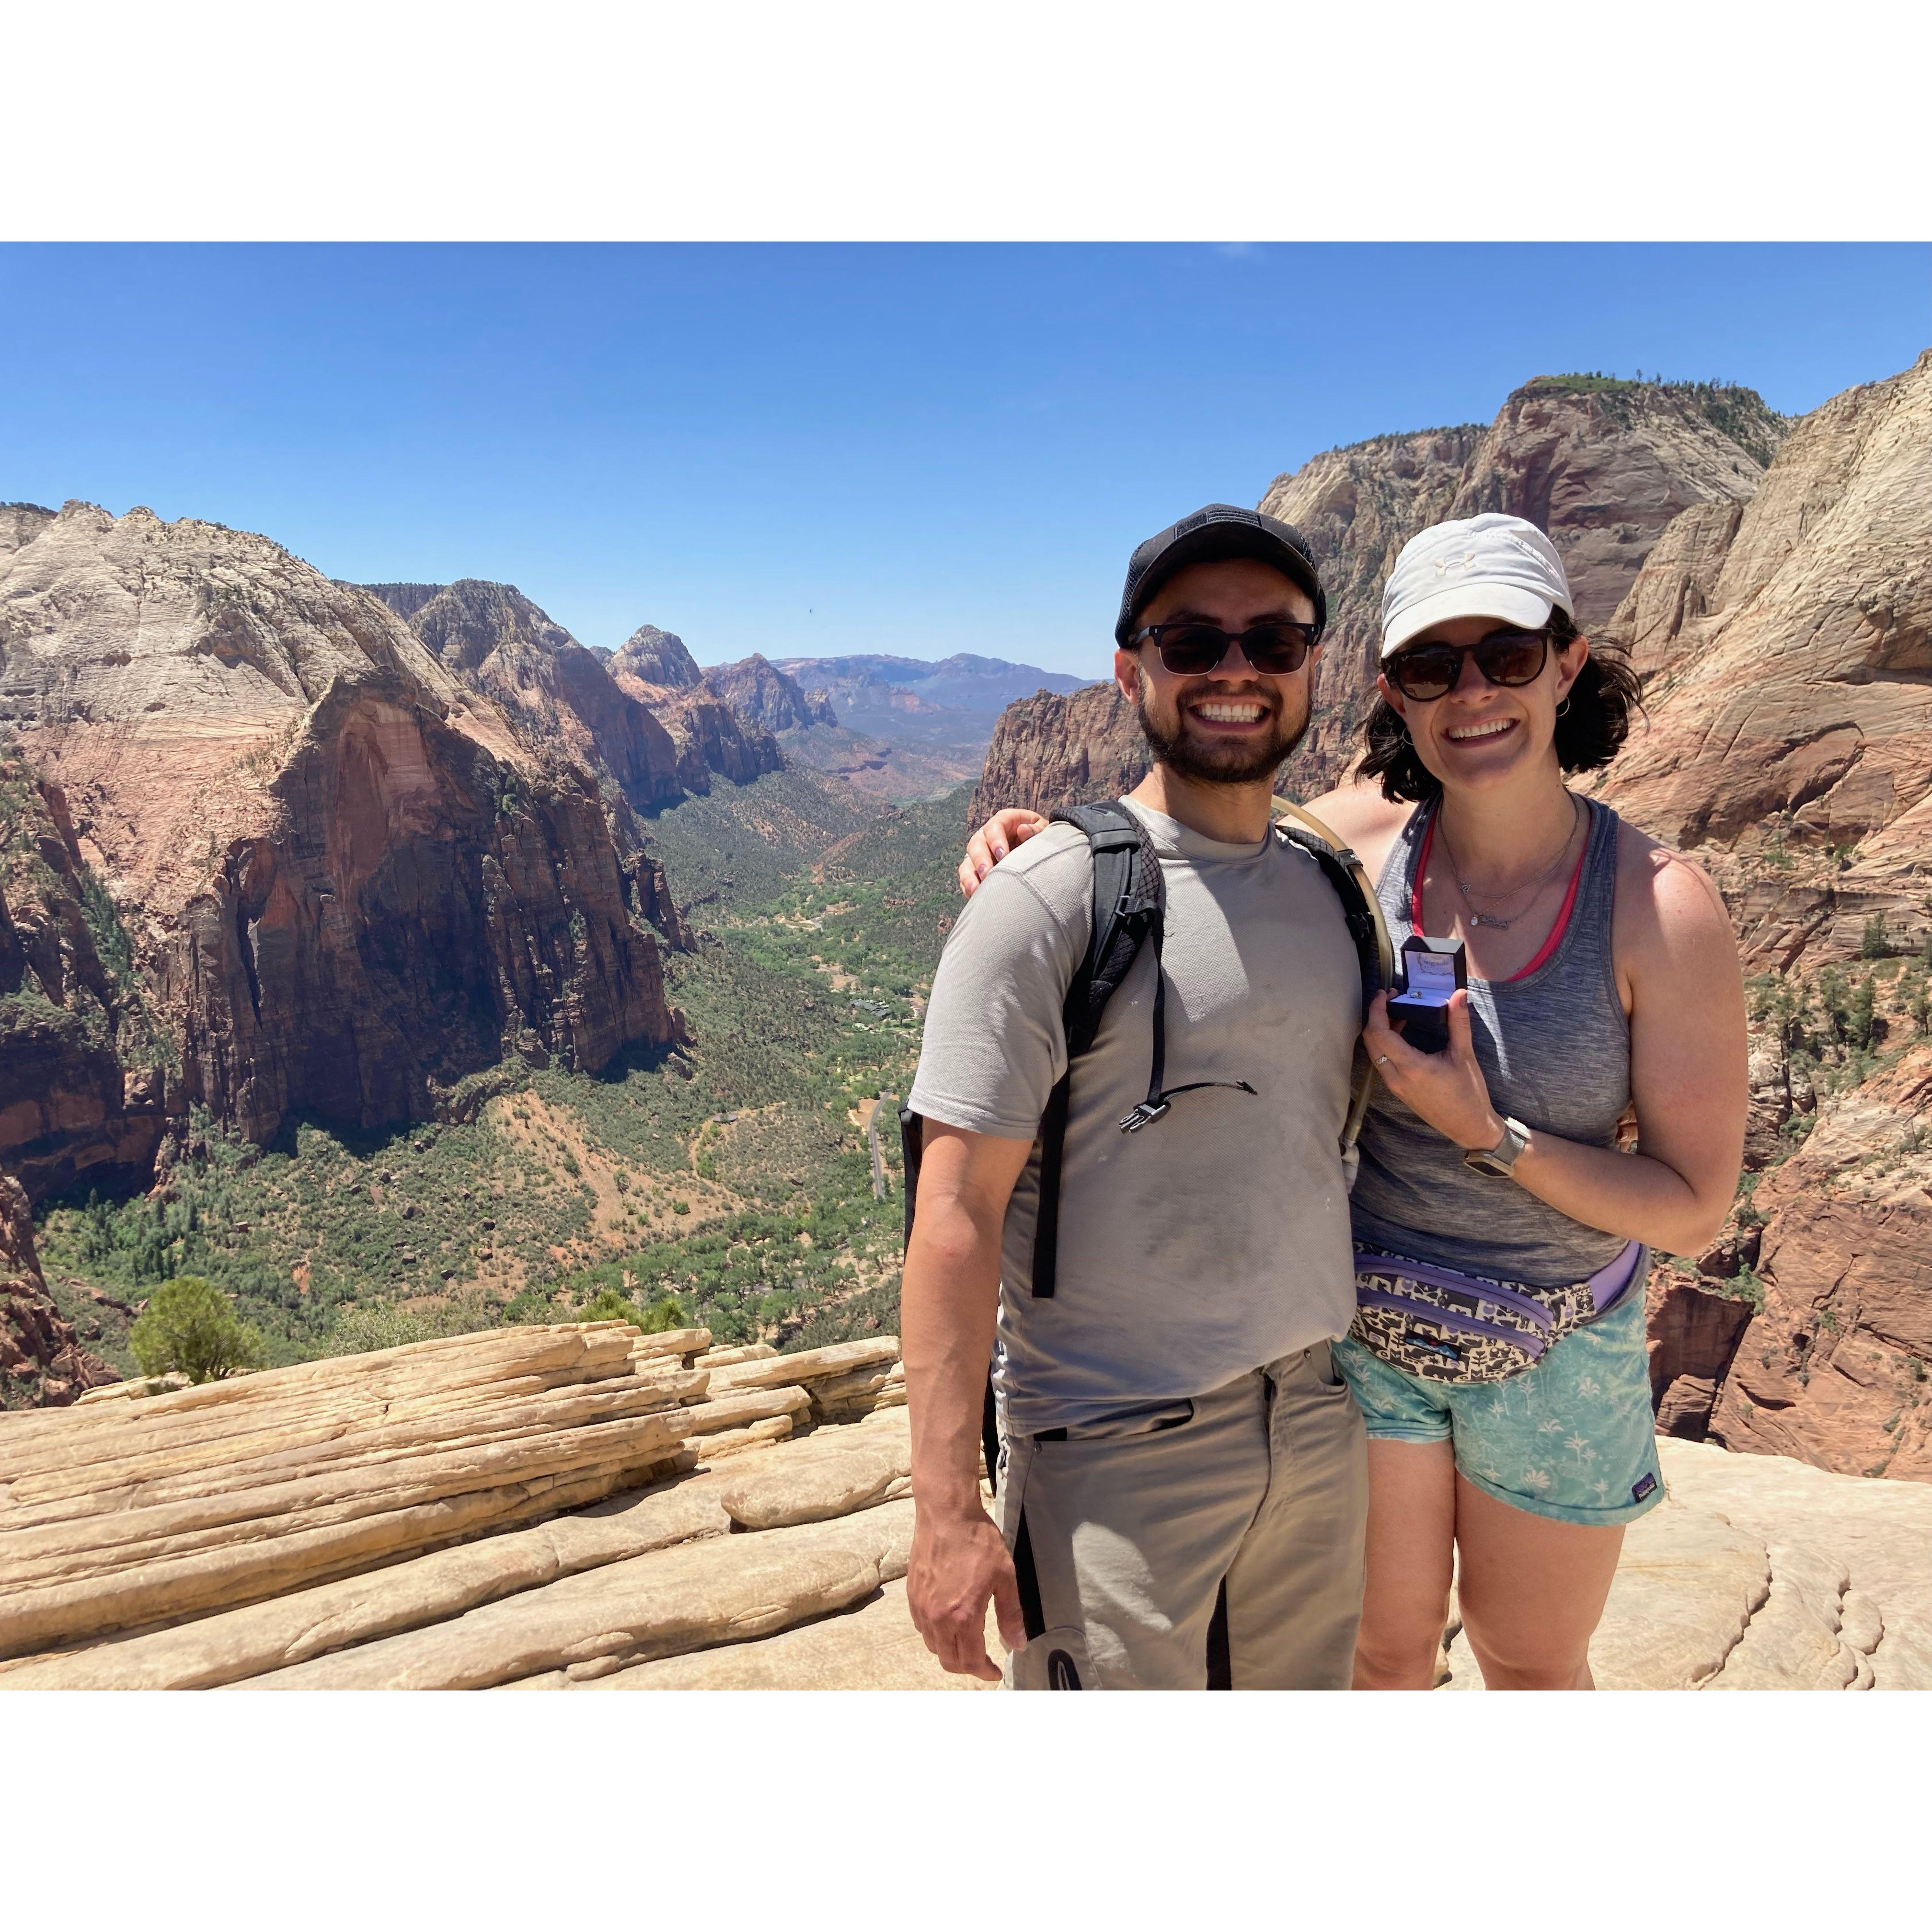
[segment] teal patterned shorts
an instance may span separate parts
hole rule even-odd
[[[1383,1362],[1351,1339],[1334,1343],[1334,1359],[1362,1408],[1370,1438],[1423,1443],[1452,1440],[1456,1470],[1484,1492],[1508,1505],[1558,1521],[1592,1526],[1617,1526],[1633,1520],[1664,1499],[1664,1486],[1655,1444],[1646,1345],[1645,1299],[1640,1283],[1606,1316],[1560,1338],[1534,1366],[1501,1382],[1457,1385],[1422,1379]]]

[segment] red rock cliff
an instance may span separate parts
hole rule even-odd
[[[628,1044],[667,1042],[679,1029],[664,998],[656,945],[638,915],[654,884],[640,856],[621,853],[592,776],[482,691],[466,686],[376,598],[328,580],[266,539],[216,526],[70,504],[0,559],[0,667],[20,751],[73,801],[79,854],[118,908],[130,941],[130,965],[180,1052],[183,1090],[258,1140],[301,1109],[366,1125],[428,1114],[455,1079],[511,1051],[594,1069]]]

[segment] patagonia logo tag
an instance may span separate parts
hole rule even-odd
[[[1460,1362],[1462,1352],[1456,1346],[1411,1324],[1405,1338],[1410,1345],[1432,1353],[1449,1361]]]
[[[1632,1488],[1631,1492],[1633,1502],[1642,1502],[1657,1486],[1657,1478],[1653,1474],[1646,1472]]]

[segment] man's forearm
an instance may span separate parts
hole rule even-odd
[[[922,1198],[920,1211],[906,1258],[902,1293],[902,1344],[910,1418],[914,1493],[921,1508],[948,1514],[976,1513],[981,1509],[978,1466],[984,1387],[995,1334],[1003,1216],[974,1210],[958,1198]]]

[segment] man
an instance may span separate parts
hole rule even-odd
[[[1185,518],[1134,552],[1116,628],[1115,680],[1136,708],[1156,762],[1125,803],[1150,836],[1166,892],[1165,946],[1143,944],[1070,1081],[1052,1295],[1030,1292],[1040,1192],[1038,1126],[1068,1058],[1062,1005],[1092,932],[1094,860],[1078,829],[1055,823],[993,869],[964,910],[937,973],[910,1107],[924,1118],[924,1151],[902,1295],[916,1519],[908,1590],[914,1622],[946,1669],[989,1679],[1000,1675],[983,1642],[988,1598],[996,1606],[1014,1688],[1345,1688],[1362,1593],[1365,1462],[1362,1421],[1328,1354],[1354,1308],[1346,1183],[1339,1148],[1361,1006],[1358,965],[1336,897],[1312,860],[1270,833],[1273,776],[1306,729],[1319,634],[1320,585],[1300,534],[1275,520],[1220,504]],[[995,1526],[982,1504],[977,1474],[982,1391],[997,1319],[1002,1449]],[[1165,1109],[1135,1132],[1122,1124],[1148,1095],[1156,975],[1164,978]]]

